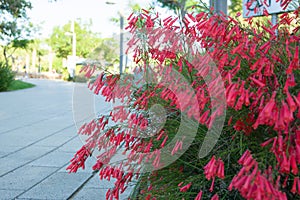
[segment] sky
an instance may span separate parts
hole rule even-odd
[[[31,19],[34,24],[41,25],[42,29],[41,32],[41,37],[45,38],[51,34],[53,27],[58,25],[61,26],[67,23],[74,18],[75,19],[80,18],[84,21],[89,21],[87,20],[92,19],[93,23],[92,31],[101,33],[101,37],[111,37],[115,33],[119,33],[119,28],[118,24],[110,21],[111,18],[118,18],[118,10],[123,10],[125,16],[128,16],[130,14],[130,10],[128,6],[128,0],[111,0],[108,2],[114,2],[114,5],[109,5],[105,3],[109,0],[56,0],[56,2],[49,2],[49,0],[31,0],[33,8],[28,11],[28,15]],[[138,0],[132,1],[130,2],[138,2],[142,7],[149,6],[152,0]]]

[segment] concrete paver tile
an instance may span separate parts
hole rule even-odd
[[[85,185],[73,198],[75,200],[79,200],[83,199],[90,200],[102,200],[106,199],[106,195],[107,189],[101,188],[90,188]],[[128,188],[123,192],[125,193],[120,194],[119,199],[122,200],[127,200],[130,194],[132,188]]]
[[[0,177],[9,172],[30,162],[34,160],[52,150],[52,148],[48,147],[41,147],[31,146],[15,153],[9,155],[3,158],[0,158],[0,163],[6,163],[0,165]]]
[[[58,168],[50,167],[42,167],[28,166],[24,166],[12,172],[11,172],[0,178],[0,189],[8,189],[12,190],[17,189],[22,190],[26,190],[38,183],[55,171],[59,169]]]
[[[41,146],[48,146],[57,147],[62,145],[67,142],[74,137],[76,137],[76,131],[74,127],[75,126],[73,126],[68,128],[64,130],[63,130],[58,133],[52,135],[36,143],[36,145]]]
[[[19,195],[20,194],[24,192],[23,190],[4,190],[0,189],[0,200],[9,200],[13,199]]]
[[[34,88],[6,93],[0,93],[0,144],[1,148],[0,153],[0,200],[6,199],[31,200],[40,200],[44,199],[53,200],[59,200],[66,199],[76,191],[81,189],[75,197],[76,199],[104,199],[105,195],[106,191],[100,189],[108,186],[112,186],[112,183],[107,181],[100,181],[97,174],[90,180],[86,182],[92,175],[92,167],[96,161],[94,157],[89,158],[86,162],[86,170],[79,169],[77,174],[68,174],[65,169],[69,162],[76,152],[83,145],[77,134],[76,126],[74,125],[72,109],[72,96],[74,83],[47,80],[27,79],[26,81],[36,84]],[[85,117],[90,116],[95,117],[95,113],[99,111],[107,112],[111,105],[104,102],[104,98],[98,97],[95,100],[95,107],[90,105],[90,102],[80,101],[85,99],[83,95],[78,95],[80,106],[74,112],[78,118],[75,120],[77,125],[87,121]],[[99,193],[104,196],[100,198],[97,198]],[[87,87],[83,83],[81,87]],[[88,113],[86,109],[92,109]],[[81,188],[82,184],[86,185]]]
[[[0,154],[0,158],[7,156],[7,155],[12,153],[18,151],[18,150],[24,148],[21,146],[13,146],[1,145]]]
[[[106,190],[104,189],[89,188],[85,188],[87,189],[84,189],[77,194],[73,199],[74,200],[104,200],[106,195]]]
[[[20,198],[51,199],[66,199],[74,193],[78,187],[79,187],[92,175],[85,173],[70,174],[66,173],[56,173],[51,176],[42,182],[31,189],[20,196]]]
[[[54,167],[58,167],[60,168],[64,166],[70,162],[68,161],[72,158],[73,154],[71,153],[56,150],[52,152],[39,158],[36,160],[30,163],[29,164],[29,165],[33,166],[37,166]]]
[[[95,189],[108,189],[113,187],[114,185],[115,178],[111,178],[111,181],[109,181],[105,179],[104,180],[100,180],[100,178],[98,174],[97,174],[92,178],[85,184],[84,188]]]
[[[80,139],[79,136],[77,136],[67,143],[63,145],[59,148],[60,151],[69,152],[74,154],[76,152],[82,147],[83,143]]]

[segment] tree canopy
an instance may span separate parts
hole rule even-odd
[[[90,52],[96,48],[100,41],[100,37],[96,34],[91,31],[92,22],[86,23],[84,23],[80,20],[76,20],[75,24],[75,28],[74,28],[76,36],[76,55],[81,57],[86,58]],[[53,31],[49,39],[49,44],[58,57],[63,58],[67,58],[68,55],[71,55],[72,49],[72,37],[70,36],[71,32],[70,33],[71,27],[71,22],[69,22],[61,27],[59,26],[54,27]]]
[[[1,14],[0,23],[0,39],[3,40],[7,40],[8,36],[10,39],[11,37],[15,38],[21,35],[22,31],[20,29],[22,28],[21,24],[23,24],[24,20],[28,22],[27,14],[28,13],[26,13],[28,9],[31,9],[31,4],[29,1],[23,0],[0,0],[0,16]]]
[[[94,51],[90,53],[89,58],[92,58],[90,59],[106,62],[102,64],[110,63],[114,63],[118,58],[118,55],[119,45],[117,41],[112,38],[104,38],[100,40],[97,46],[94,50]]]
[[[30,1],[24,0],[0,0],[0,16],[1,14],[0,23],[0,44],[2,48],[2,52],[5,59],[6,65],[8,65],[8,59],[12,53],[8,53],[9,49],[15,49],[13,51],[18,48],[26,48],[30,42],[29,37],[32,31],[32,27],[27,16],[27,9],[31,9],[31,5]]]
[[[229,6],[229,11],[230,15],[234,16],[235,15],[237,14],[235,13],[242,12],[242,0],[231,0],[231,4]]]

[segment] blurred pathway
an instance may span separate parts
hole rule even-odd
[[[98,175],[93,173],[91,167],[95,161],[94,157],[89,158],[85,171],[81,169],[75,174],[67,174],[66,167],[76,151],[83,145],[76,133],[76,129],[73,118],[72,107],[72,95],[75,84],[66,82],[59,81],[39,80],[29,79],[26,81],[36,84],[36,87],[18,91],[0,93],[0,200],[5,199],[51,199],[55,200],[66,199],[97,199],[101,200],[105,199],[106,188],[110,187],[113,183],[105,182],[100,182]],[[109,106],[101,98],[97,97],[101,104],[100,109],[108,110]],[[86,84],[80,84],[75,87],[86,87]],[[85,112],[84,106],[77,112]],[[87,109],[91,106],[86,105]],[[121,199],[125,199],[124,195]],[[87,117],[83,115],[82,118]]]

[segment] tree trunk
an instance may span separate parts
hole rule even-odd
[[[5,61],[5,65],[7,68],[8,65],[8,61],[9,63],[7,53],[7,49],[6,45],[3,49],[3,54]]]

